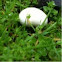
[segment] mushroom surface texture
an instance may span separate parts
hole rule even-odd
[[[41,25],[44,21],[47,16],[43,11],[37,8],[33,7],[28,7],[30,8],[27,8],[21,11],[19,15],[19,17],[21,24],[27,23],[26,24],[26,26],[30,26],[30,24],[34,25],[35,26]],[[46,25],[48,21],[48,17],[45,22]]]

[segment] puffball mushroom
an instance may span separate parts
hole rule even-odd
[[[31,24],[35,26],[41,25],[44,21],[47,16],[43,11],[37,8],[33,7],[28,7],[30,8],[27,8],[21,11],[19,15],[20,20],[21,24],[27,23],[26,24],[27,26],[31,26],[29,25]],[[46,19],[45,24],[47,24],[48,20],[49,19]]]

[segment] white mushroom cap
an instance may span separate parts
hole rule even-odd
[[[34,26],[41,25],[44,21],[47,16],[43,11],[39,9],[34,7],[30,7],[23,10],[20,12],[19,17],[20,18],[20,21],[23,24],[26,22],[26,25],[28,25],[29,26],[30,25],[30,22],[31,24],[34,25]],[[48,22],[48,19],[46,19],[45,24]],[[29,19],[27,19],[27,16],[29,17],[30,16],[30,18]],[[28,21],[27,20],[28,20]]]

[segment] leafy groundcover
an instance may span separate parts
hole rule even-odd
[[[0,0],[0,61],[61,61],[61,8],[57,7],[54,3],[54,1],[48,2],[47,1],[47,5],[42,7],[42,5],[39,9],[43,10],[48,16],[48,24],[44,26],[44,23],[40,26],[35,27],[31,25],[31,27],[26,27],[24,23],[24,25],[21,25],[19,18],[19,12],[25,8],[30,7],[36,6],[38,4],[37,0]]]

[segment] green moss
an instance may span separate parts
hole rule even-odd
[[[44,7],[43,8],[44,12],[47,14],[49,13],[48,18],[49,16],[49,22],[45,27],[44,25],[36,27],[30,26],[32,27],[26,27],[25,25],[21,25],[19,21],[19,11],[20,11],[27,7],[34,6],[34,4],[37,4],[37,1],[36,0],[30,1],[32,0],[20,0],[22,1],[16,0],[5,0],[7,1],[3,4],[5,4],[4,8],[5,6],[4,10],[1,3],[0,6],[0,10],[1,8],[0,13],[0,61],[60,61],[61,59],[60,60],[61,54],[60,55],[61,51],[61,37],[60,39],[61,35],[61,17],[58,10],[54,9],[55,5],[54,7],[53,4],[55,2],[52,2],[48,3],[48,5]],[[50,13],[48,12],[51,10],[53,10]],[[30,18],[30,16],[27,17]],[[33,29],[34,27],[34,31]]]

